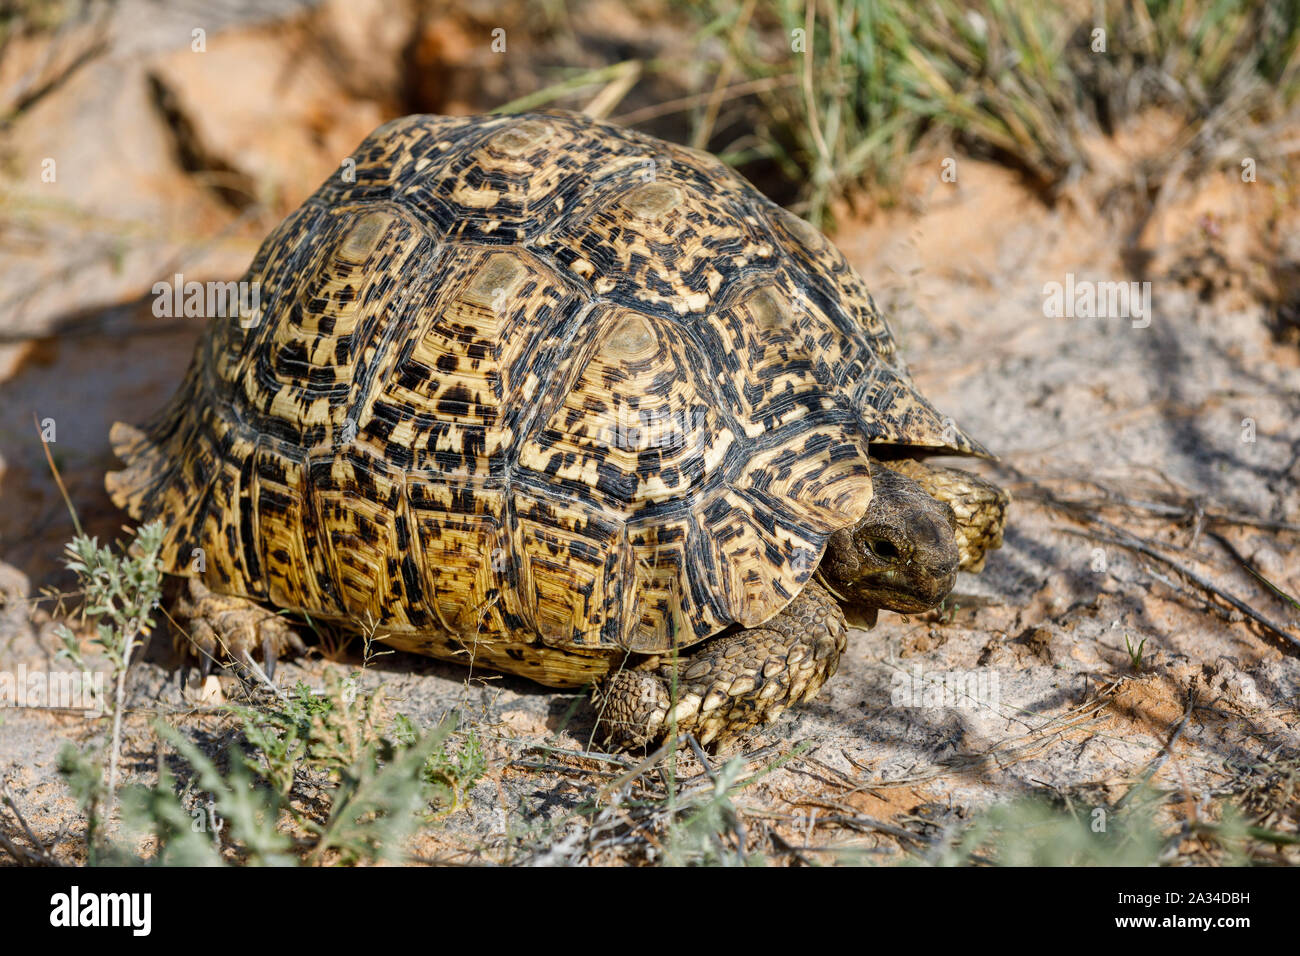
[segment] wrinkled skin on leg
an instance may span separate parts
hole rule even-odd
[[[615,672],[597,690],[597,704],[608,744],[626,748],[644,746],[672,733],[693,733],[703,743],[719,743],[747,729],[774,719],[790,705],[811,700],[835,672],[846,643],[847,625],[835,599],[815,582],[810,582],[787,608],[762,626],[709,640],[696,652],[675,661],[661,656],[649,659],[634,669]]]

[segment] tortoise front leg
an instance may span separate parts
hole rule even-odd
[[[670,734],[693,733],[703,743],[719,742],[779,716],[789,705],[811,700],[836,670],[846,643],[847,628],[841,608],[824,588],[811,581],[784,611],[761,626],[706,641],[698,650],[675,661],[657,658],[638,668],[614,672],[597,689],[597,704],[601,711],[601,725],[610,744],[623,748],[648,745]]]

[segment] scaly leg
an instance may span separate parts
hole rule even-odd
[[[661,657],[653,658],[635,669],[615,672],[598,689],[597,701],[609,742],[620,747],[643,746],[672,733],[693,733],[703,743],[718,742],[775,718],[791,705],[812,699],[835,672],[846,643],[847,626],[839,606],[827,591],[811,580],[797,598],[783,611],[764,625],[707,641],[697,651],[674,662]]]

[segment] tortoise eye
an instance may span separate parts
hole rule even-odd
[[[884,539],[868,539],[867,544],[868,549],[876,556],[884,560],[893,560],[899,558],[900,554],[896,546]]]

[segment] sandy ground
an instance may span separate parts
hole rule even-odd
[[[1275,788],[1300,758],[1300,613],[1242,567],[1245,562],[1292,596],[1300,592],[1300,349],[1277,331],[1278,272],[1296,268],[1296,186],[1279,163],[1262,162],[1259,182],[1242,184],[1231,169],[1178,183],[1138,219],[1095,197],[1130,186],[1124,173],[1169,145],[1167,125],[1156,115],[1104,147],[1107,180],[1081,182],[1049,208],[1005,169],[957,156],[957,182],[940,181],[940,156],[915,156],[903,204],[843,219],[835,237],[885,310],[922,390],[1001,457],[975,466],[1016,496],[1005,545],[978,576],[963,575],[945,611],[907,618],[885,613],[872,631],[855,630],[839,673],[819,698],[714,759],[756,752],[755,769],[798,751],[735,798],[745,817],[793,845],[856,847],[893,860],[909,842],[861,821],[888,823],[925,837],[970,820],[989,805],[1034,792],[1084,808],[1113,807],[1154,764],[1153,785],[1182,795],[1163,820],[1216,819],[1223,799]],[[219,34],[214,54],[267,71],[217,93],[223,67],[159,41],[94,61],[19,118],[5,137],[0,418],[0,669],[54,669],[53,603],[36,601],[42,589],[69,586],[58,559],[71,525],[45,464],[32,416],[58,424],[52,451],[88,530],[111,539],[123,521],[101,490],[112,421],[143,421],[177,384],[199,328],[151,317],[145,297],[158,276],[235,277],[272,224],[307,195],[390,106],[339,87],[339,77],[306,55],[288,72],[289,27],[245,25]],[[417,853],[448,860],[518,860],[550,825],[562,832],[591,789],[590,762],[551,753],[537,770],[539,745],[572,752],[588,747],[593,715],[586,701],[510,679],[396,653],[377,660],[363,679],[384,685],[398,709],[425,726],[456,709],[487,745],[491,770],[463,808],[420,837]],[[100,724],[42,708],[6,708],[0,715],[0,767],[18,806],[41,839],[82,825],[53,764],[61,740],[91,741]],[[231,720],[195,712],[170,654],[160,646],[131,676],[126,779],[156,780],[155,743],[147,722],[159,713],[208,742],[220,740]],[[1070,282],[1150,281],[1150,319],[1047,317],[1044,285]],[[189,134],[259,201],[234,200],[185,170],[150,75],[193,117]],[[341,664],[314,657],[283,665],[276,679],[320,685],[326,668],[357,666],[347,654]],[[905,693],[914,680],[957,678],[971,694]],[[1295,802],[1265,823],[1294,833]],[[41,158],[59,158],[58,183],[40,183]],[[1191,838],[1173,847],[1195,861],[1202,850]],[[224,695],[239,698],[237,680],[221,676]],[[1186,571],[1241,603],[1213,596]],[[257,95],[276,76],[279,97]],[[1167,560],[1132,550],[1137,539]]]

